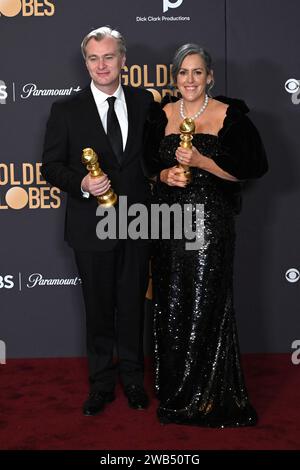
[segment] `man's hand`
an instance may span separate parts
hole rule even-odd
[[[82,190],[88,192],[94,196],[98,196],[102,195],[111,187],[111,183],[106,174],[102,176],[97,177],[93,177],[89,174],[87,174],[83,179],[81,183],[81,186]]]
[[[169,168],[161,171],[160,176],[160,180],[164,183],[170,186],[172,186],[185,187],[187,183],[187,180],[185,176],[184,171],[183,169],[176,166]]]

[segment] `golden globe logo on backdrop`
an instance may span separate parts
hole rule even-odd
[[[129,85],[133,87],[143,87],[151,91],[156,101],[160,102],[163,97],[167,94],[176,96],[178,95],[178,91],[174,85],[172,77],[172,64],[152,64],[154,65],[146,64],[133,64],[129,65],[125,65],[121,72],[121,77],[123,85]]]
[[[40,17],[44,16],[49,17],[53,16],[55,12],[55,5],[53,1],[45,0],[0,0],[0,16],[9,17],[14,17],[20,14],[24,17],[30,17],[34,16],[36,17]]]
[[[41,163],[24,163],[0,163],[0,210],[6,210],[11,209],[15,210],[26,209],[58,209],[61,205],[60,190],[55,187],[49,187],[46,181],[42,179],[40,171]]]

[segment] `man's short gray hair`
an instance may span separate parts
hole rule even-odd
[[[81,49],[84,59],[86,59],[86,47],[89,40],[93,38],[97,41],[100,41],[106,37],[111,37],[117,40],[119,51],[121,55],[125,55],[126,53],[126,46],[124,38],[121,34],[121,33],[116,30],[111,28],[108,26],[103,26],[93,30],[85,36],[81,44]]]

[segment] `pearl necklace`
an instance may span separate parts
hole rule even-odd
[[[206,93],[204,103],[200,110],[193,116],[188,119],[196,120],[205,110],[208,104],[209,98],[207,94]],[[183,119],[185,119],[188,117],[184,114],[184,110],[183,99],[181,99],[180,106],[180,114]]]

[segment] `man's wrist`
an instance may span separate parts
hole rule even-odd
[[[90,197],[90,193],[84,190],[83,189],[81,185],[81,189],[82,197],[87,199],[88,198]]]

